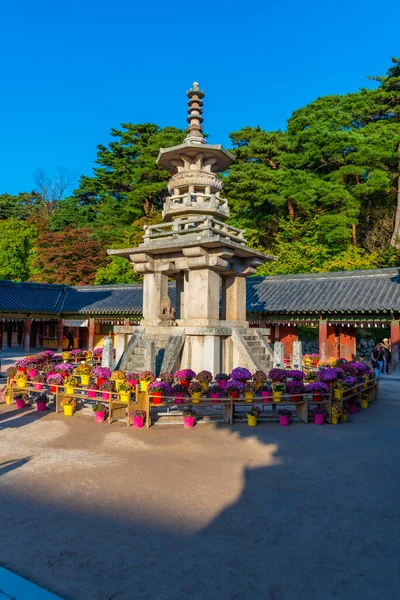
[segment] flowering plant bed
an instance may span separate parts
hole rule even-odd
[[[232,371],[230,375],[230,380],[240,381],[244,383],[245,382],[252,379],[252,376],[249,370],[245,368],[241,367],[237,367],[232,370]]]
[[[196,378],[199,383],[210,383],[212,380],[213,378],[212,373],[206,370],[202,370],[204,371],[200,371],[197,375]]]
[[[278,368],[274,368],[269,371],[268,375],[271,380],[275,382],[281,382],[286,381],[288,372],[286,370]]]
[[[257,370],[253,375],[253,380],[256,384],[259,383],[263,383],[267,381],[267,376],[265,372],[261,370]]]
[[[157,394],[164,396],[172,396],[173,394],[173,390],[172,386],[168,383],[163,381],[155,381],[150,384],[148,388],[148,392],[150,395]]]
[[[287,372],[286,370],[286,375],[293,380],[298,381],[303,381],[305,377],[305,375],[303,371],[297,370],[288,370]]]
[[[357,386],[358,382],[356,377],[352,376],[347,376],[343,378],[343,386],[345,389],[349,389],[354,387]]]
[[[91,373],[92,376],[98,378],[107,379],[111,377],[111,371],[109,368],[105,367],[97,366],[98,367],[94,367]]]
[[[196,373],[193,370],[189,369],[184,369],[177,371],[175,374],[175,378],[181,380],[189,381],[196,377]]]
[[[160,374],[160,380],[170,385],[172,385],[174,382],[175,378],[173,374],[165,372]]]
[[[153,382],[155,379],[155,377],[153,373],[149,371],[144,371],[139,374],[139,379],[140,381],[149,382]]]

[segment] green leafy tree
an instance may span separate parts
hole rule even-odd
[[[113,256],[109,260],[105,266],[98,269],[94,283],[97,284],[128,284],[140,282],[142,279],[139,275],[134,272],[132,264],[127,260],[121,257]]]
[[[29,279],[30,273],[30,264],[29,259],[32,246],[36,233],[36,229],[31,225],[29,225],[23,221],[12,218],[0,221],[0,278],[21,281],[25,281]]]

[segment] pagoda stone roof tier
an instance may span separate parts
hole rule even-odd
[[[204,160],[214,158],[215,161],[211,168],[212,172],[218,172],[225,171],[235,159],[235,156],[223,148],[221,144],[214,145],[190,142],[192,143],[185,143],[165,149],[161,147],[157,160],[157,164],[158,164],[166,169],[171,173],[177,173],[177,168],[174,162],[180,159],[182,155],[186,155],[190,157],[195,157],[200,151],[204,156]]]

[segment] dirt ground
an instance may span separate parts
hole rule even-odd
[[[260,424],[255,428],[206,424],[187,432],[182,426],[156,426],[149,430],[133,430],[121,424],[96,424],[86,416],[65,417],[26,411],[0,405],[0,564],[68,600],[248,600],[322,600],[336,598],[343,600],[400,600],[400,556],[398,538],[398,496],[400,453],[399,435],[400,421],[398,381],[386,381],[381,384],[380,401],[344,425],[320,427],[293,423],[287,429],[274,424]]]

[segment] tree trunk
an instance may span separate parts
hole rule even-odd
[[[288,211],[290,219],[293,220],[295,217],[294,205],[292,200],[290,199],[288,199],[288,205],[287,203],[288,209]]]
[[[353,246],[357,246],[357,239],[356,228],[356,224],[353,223],[352,226],[352,242]]]
[[[400,249],[400,142],[397,149],[399,156],[398,169],[397,174],[398,178],[397,180],[398,184],[397,195],[397,205],[396,210],[395,223],[393,232],[390,244],[397,249]]]

